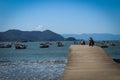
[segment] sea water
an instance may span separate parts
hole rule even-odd
[[[56,42],[52,42],[52,46],[51,44],[49,48],[39,48],[41,42],[30,42],[24,43],[27,45],[27,49],[15,49],[14,47],[10,48],[0,48],[0,80],[61,80],[61,77],[63,73],[64,69],[65,68],[68,54],[70,45],[74,43],[75,42],[69,41],[63,41],[64,46],[62,47],[57,47]],[[110,57],[114,58],[115,59],[120,59],[120,42],[118,41],[112,41],[117,45],[115,46],[111,46],[105,49],[104,49]]]
[[[69,46],[73,43],[71,42],[61,42],[65,45],[62,47],[57,47],[56,42],[52,42],[52,43],[49,48],[40,48],[40,43],[43,43],[41,42],[26,42],[28,43],[23,43],[27,45],[27,49],[15,49],[14,47],[10,48],[0,48],[0,80],[60,80],[63,72],[64,70],[65,64],[67,59],[68,51]]]

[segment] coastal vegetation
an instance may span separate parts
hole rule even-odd
[[[0,41],[22,41],[24,42],[29,41],[33,41],[31,42],[36,41],[63,41],[64,39],[64,37],[56,33],[49,30],[41,31],[24,31],[18,30],[12,29],[14,30],[9,30],[4,32],[0,32]]]

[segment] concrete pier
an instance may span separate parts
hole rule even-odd
[[[87,45],[72,45],[69,50],[69,54],[68,59],[65,70],[64,71],[62,78],[62,80],[120,80],[120,65],[115,62],[106,54],[102,48],[96,46],[92,47],[90,47]]]

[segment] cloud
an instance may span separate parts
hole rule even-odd
[[[43,31],[46,30],[44,26],[42,25],[37,25],[39,26],[35,27],[35,30],[39,31]]]

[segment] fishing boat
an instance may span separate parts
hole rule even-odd
[[[108,42],[104,41],[100,42],[98,42],[98,46],[100,46],[102,48],[108,48],[109,46]]]
[[[23,44],[17,43],[19,44],[15,44],[15,48],[18,49],[26,49],[28,47],[24,44]]]
[[[5,48],[11,48],[13,46],[11,44],[7,44],[6,46],[5,44]]]
[[[0,48],[11,48],[13,46],[11,44],[7,44],[1,43],[0,46]]]
[[[99,47],[104,48],[108,48],[108,46],[106,45],[102,45]]]
[[[43,44],[39,46],[41,47],[39,48],[48,48],[50,46],[47,44]]]
[[[64,46],[62,42],[57,42],[57,47],[63,47]]]
[[[0,48],[4,48],[4,44],[2,43],[0,43]]]
[[[110,46],[116,46],[116,44],[114,43],[110,43]]]

